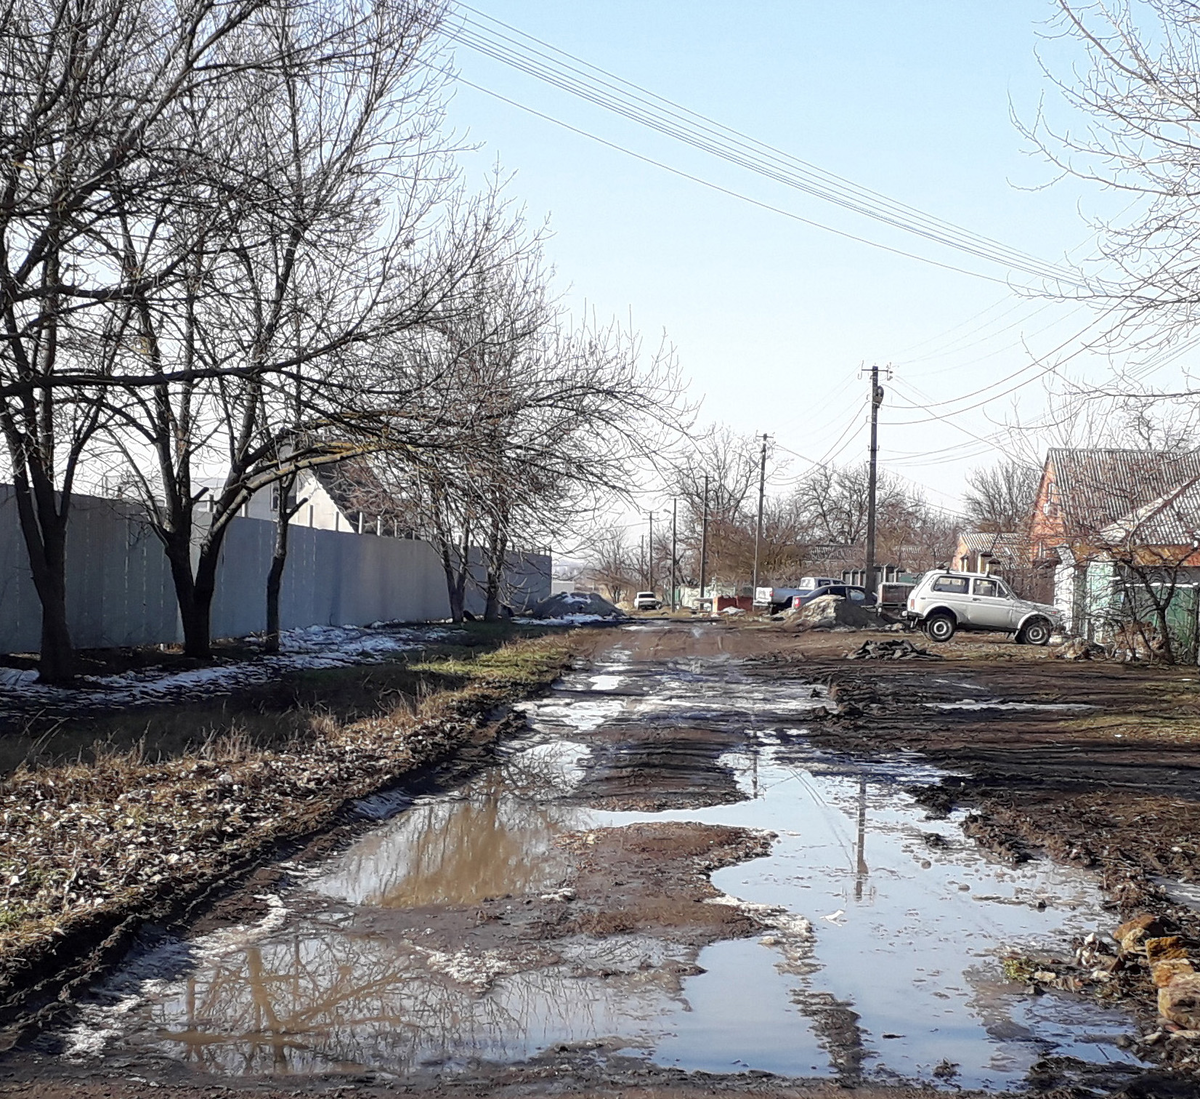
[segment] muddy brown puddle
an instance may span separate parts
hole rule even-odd
[[[291,865],[260,922],[148,945],[93,994],[62,1041],[65,1057],[119,1062],[159,1057],[226,1074],[370,1073],[381,1077],[454,1072],[489,1062],[514,1062],[563,1045],[690,1070],[882,1081],[909,1080],[998,1089],[1019,1087],[1037,1061],[1053,1055],[1096,1065],[1137,1064],[1117,1041],[1133,1030],[1128,1016],[1061,993],[1032,996],[1004,977],[1001,959],[1013,951],[1070,952],[1070,939],[1108,923],[1093,879],[1040,861],[1014,869],[992,859],[963,836],[956,819],[929,821],[905,787],[937,781],[941,774],[912,755],[859,761],[819,752],[804,739],[805,718],[825,697],[821,686],[761,677],[723,653],[655,660],[623,630],[590,669],[568,675],[547,698],[527,705],[531,733],[503,747],[496,762],[464,785],[412,799],[398,793],[361,802],[360,814],[374,821],[349,848],[317,865]],[[766,916],[754,937],[707,942],[668,926],[595,935],[568,933],[573,866],[593,831],[651,821],[696,822],[774,832],[771,855],[715,870],[711,879],[725,901]]]

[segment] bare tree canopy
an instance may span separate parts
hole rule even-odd
[[[988,532],[1004,532],[1023,531],[1027,529],[1040,477],[1040,470],[1023,462],[1007,460],[993,466],[973,470],[967,477],[968,490],[964,495],[967,521],[976,529]]]
[[[1101,225],[1103,269],[1091,288],[1113,319],[1115,328],[1135,338],[1174,341],[1191,334],[1200,318],[1196,305],[1200,291],[1200,269],[1196,264],[1200,233],[1200,141],[1196,137],[1200,114],[1196,85],[1200,72],[1200,9],[1189,0],[1136,0],[1114,4],[1058,0],[1054,31],[1082,43],[1089,63],[1061,76],[1047,72],[1068,106],[1086,117],[1086,124],[1052,128],[1042,117],[1025,131],[1061,171],[1131,198],[1132,202],[1120,219]],[[1148,322],[1156,336],[1151,337],[1142,322]]]

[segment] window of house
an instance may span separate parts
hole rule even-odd
[[[968,579],[964,577],[943,576],[934,581],[932,591],[966,595],[968,591]]]

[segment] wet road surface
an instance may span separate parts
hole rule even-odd
[[[994,861],[963,837],[956,818],[931,822],[906,789],[942,777],[911,753],[859,760],[817,750],[805,739],[805,717],[828,702],[823,684],[773,679],[726,651],[719,633],[701,628],[641,626],[611,633],[594,660],[527,708],[530,731],[466,784],[413,799],[401,792],[369,799],[358,808],[372,822],[348,848],[320,862],[291,864],[258,923],[162,941],[144,949],[92,996],[72,1028],[60,1036],[64,1057],[136,1066],[160,1057],[222,1074],[368,1073],[377,1078],[460,1071],[521,1060],[560,1046],[689,1070],[883,1082],[905,1079],[1000,1089],[1018,1087],[1043,1057],[1069,1057],[1096,1066],[1136,1062],[1119,1043],[1133,1023],[1124,1015],[1057,992],[1033,997],[1003,975],[1004,955],[1039,949],[1070,953],[1070,939],[1105,923],[1097,884],[1087,876],[1038,861],[1015,869]],[[656,879],[636,859],[663,867],[713,867],[713,896]],[[703,862],[707,848],[746,852]]]

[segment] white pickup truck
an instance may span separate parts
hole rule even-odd
[[[639,611],[654,610],[659,610],[662,606],[662,602],[655,591],[642,591],[636,593],[633,602],[634,609]]]
[[[842,584],[841,580],[817,576],[802,577],[797,587],[759,587],[755,589],[754,606],[768,608],[774,613],[790,605],[794,596],[801,596],[818,588],[835,584]]]

